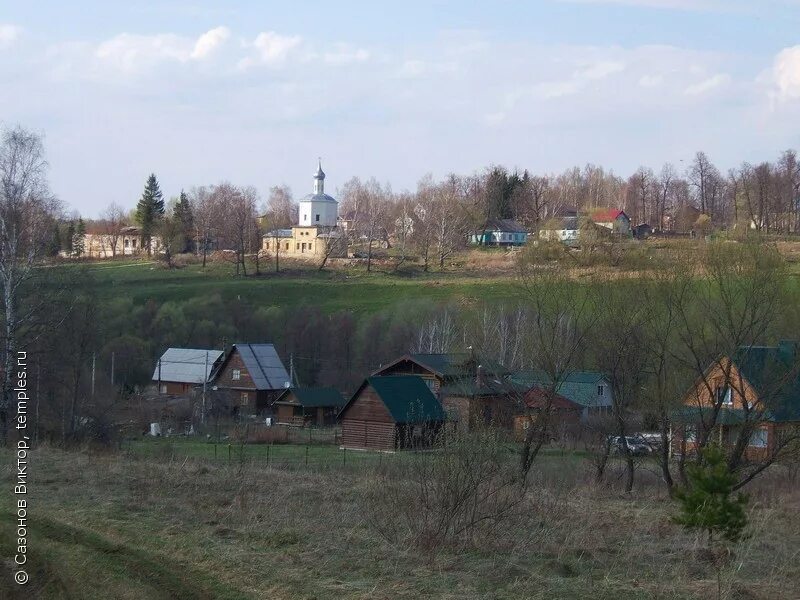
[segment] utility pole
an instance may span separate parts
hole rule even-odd
[[[210,352],[206,351],[205,358],[205,365],[203,385],[202,398],[202,402],[201,423],[205,425],[206,401],[206,394],[208,375],[208,367],[209,353]]]
[[[296,385],[293,358],[293,353],[290,353],[290,381],[292,385]]]
[[[115,354],[112,350],[111,357],[111,385],[113,389],[114,383],[114,378],[115,358]]]
[[[95,382],[96,368],[95,370],[96,364],[96,354],[97,353],[93,352],[92,359],[92,364],[91,387],[91,397],[94,401],[95,393]]]
[[[158,394],[161,394],[161,371],[162,363],[161,358],[159,358],[158,363]]]

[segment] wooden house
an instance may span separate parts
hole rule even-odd
[[[514,435],[519,439],[523,439],[533,422],[541,418],[541,413],[549,406],[550,415],[548,428],[553,436],[568,429],[579,425],[582,421],[581,417],[584,407],[579,403],[557,393],[550,395],[550,391],[538,386],[533,386],[523,395],[524,409],[514,416]]]
[[[623,237],[631,235],[631,225],[630,218],[623,210],[610,208],[598,209],[591,211],[589,216],[592,222],[601,227],[603,227]]]
[[[428,446],[434,443],[447,418],[440,403],[422,378],[417,376],[385,376],[367,378],[342,409],[338,417],[342,430],[342,447],[352,449],[391,451],[407,448]]]
[[[710,431],[710,438],[724,447],[732,447],[740,438],[743,432],[748,436],[745,456],[755,461],[776,454],[789,436],[800,437],[800,343],[793,341],[782,341],[776,346],[749,346],[739,348],[732,357],[726,357],[714,362],[685,394],[682,408],[672,414],[673,435],[671,441],[673,453],[696,451],[700,431]]]
[[[273,405],[276,423],[297,426],[329,426],[335,424],[338,413],[345,403],[345,399],[339,391],[332,387],[318,387],[316,388],[288,388],[278,396]]]
[[[491,424],[511,429],[513,415],[525,389],[508,378],[509,371],[499,363],[479,357],[471,353],[452,353],[424,354],[406,354],[377,371],[372,376],[403,375],[414,375],[420,377],[441,402],[451,422],[455,422],[460,430],[471,430],[480,424]]]
[[[593,371],[575,371],[565,374],[556,387],[555,392],[575,405],[581,407],[579,416],[582,423],[586,422],[592,417],[610,414],[613,404],[613,392],[606,376],[601,373]],[[511,379],[517,384],[523,386],[526,390],[535,387],[546,389],[551,389],[551,378],[542,371],[523,371],[512,374]]]
[[[471,236],[471,242],[476,245],[493,246],[520,246],[526,244],[528,235],[526,228],[519,223],[511,219],[492,219],[487,222],[484,228]]]
[[[223,355],[222,350],[204,349],[168,348],[159,359],[154,369],[152,380],[156,385],[159,394],[176,395],[186,395],[194,388],[208,382],[211,375],[221,362]]]
[[[234,414],[258,414],[268,409],[274,401],[290,384],[290,378],[273,344],[234,344],[213,377],[215,391],[227,392],[231,409]]]

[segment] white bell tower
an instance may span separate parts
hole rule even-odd
[[[332,197],[324,193],[324,186],[325,174],[321,166],[321,158],[318,163],[318,168],[313,177],[314,181],[313,193],[305,197],[299,203],[299,226],[304,227],[314,226],[325,227],[334,227],[337,225],[338,207],[338,202]]]

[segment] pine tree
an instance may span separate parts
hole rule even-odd
[[[164,214],[165,210],[163,196],[161,191],[155,174],[151,173],[147,180],[142,196],[137,205],[136,210],[136,220],[140,227],[143,241],[146,244],[149,254],[151,249],[151,239],[159,220]]]
[[[85,224],[82,218],[79,218],[72,237],[72,252],[75,257],[82,257],[85,251],[85,237],[86,231]]]
[[[47,256],[54,257],[58,256],[61,249],[62,244],[61,235],[61,228],[60,224],[56,222],[53,227],[52,234],[48,243],[47,252]]]
[[[73,249],[73,241],[75,233],[75,225],[74,221],[70,221],[66,227],[66,233],[64,237],[64,250],[68,255],[72,255]]]
[[[183,242],[180,251],[184,252],[192,250],[191,246],[191,242],[193,235],[193,216],[191,206],[188,197],[182,189],[180,195],[178,202],[174,205],[174,216],[181,225],[181,230],[183,237]]]
[[[723,450],[714,444],[703,450],[703,462],[687,467],[687,472],[690,488],[677,490],[676,497],[681,506],[681,514],[674,520],[689,530],[699,530],[707,532],[709,544],[713,543],[715,534],[719,534],[724,540],[735,542],[739,540],[747,523],[745,508],[749,498],[741,492],[732,498],[733,488],[738,479],[729,471]]]

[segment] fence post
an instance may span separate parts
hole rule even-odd
[[[215,461],[217,458],[217,444],[215,441],[214,446],[214,455]]]
[[[267,453],[266,458],[267,466],[269,466],[270,462],[270,455],[271,443],[267,445]]]
[[[229,442],[228,447],[228,457],[229,463],[231,462],[232,446]]]
[[[347,465],[346,464],[346,455],[347,449],[345,448],[343,448],[343,466]]]
[[[306,445],[305,452],[305,464],[306,468],[308,465],[309,451],[309,447],[310,446]]]

